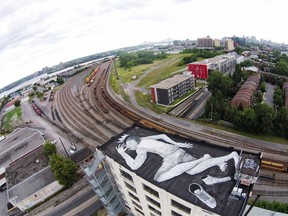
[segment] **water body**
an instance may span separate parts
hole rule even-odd
[[[67,68],[48,74],[46,73],[36,77],[21,84],[9,90],[5,91],[1,93],[0,94],[0,98],[2,98],[6,95],[8,95],[12,93],[17,91],[18,90],[35,83],[46,77],[51,77],[58,74],[70,69],[72,69],[75,67],[69,67],[71,68]]]

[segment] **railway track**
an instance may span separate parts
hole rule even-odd
[[[223,134],[204,128],[200,130],[194,130],[188,127],[171,123],[160,117],[157,117],[142,110],[134,107],[120,99],[111,91],[107,81],[109,76],[111,61],[106,64],[103,64],[97,73],[94,81],[89,87],[84,85],[75,89],[73,86],[76,81],[71,78],[63,87],[56,95],[57,105],[57,109],[63,121],[72,133],[79,134],[83,137],[87,137],[92,140],[96,140],[100,145],[104,143],[108,140],[136,122],[141,125],[156,129],[162,132],[178,135],[190,139],[194,139],[228,147],[232,147],[239,150],[243,149],[248,150],[252,150],[257,153],[262,152],[278,154],[286,157],[288,153],[275,149],[257,145],[253,143]],[[261,184],[266,185],[286,185],[286,181],[262,179]],[[103,131],[96,128],[102,127]]]

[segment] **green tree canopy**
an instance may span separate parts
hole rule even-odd
[[[266,92],[266,83],[265,82],[261,82],[260,87],[259,87],[261,92],[263,93]]]
[[[241,129],[247,132],[256,132],[258,127],[258,124],[256,118],[256,114],[253,108],[247,108],[242,111],[238,111],[234,119],[234,124]]]
[[[15,101],[14,104],[15,107],[19,107],[21,103],[21,100],[19,99]]]
[[[217,90],[218,91],[222,92],[223,96],[227,96],[229,92],[231,87],[232,87],[232,80],[230,77],[222,75],[224,74],[222,73],[217,71],[213,71],[209,76],[207,80],[208,84],[208,85],[209,92],[210,90],[212,94],[216,94]]]
[[[77,169],[77,165],[70,159],[58,154],[54,154],[51,156],[50,165],[56,179],[58,180],[60,184],[65,186],[66,187],[70,187],[72,186],[75,179],[76,179]]]
[[[44,153],[49,156],[53,156],[52,155],[57,153],[56,147],[57,146],[49,142],[46,142],[44,145]]]
[[[60,84],[63,84],[64,83],[64,79],[61,77],[57,77],[56,82]]]
[[[256,119],[258,123],[258,126],[256,132],[258,133],[267,134],[271,134],[273,126],[273,121],[276,115],[275,116],[275,111],[268,105],[264,103],[265,104],[257,104],[254,108],[256,115]]]

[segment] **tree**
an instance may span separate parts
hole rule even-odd
[[[273,126],[273,121],[276,115],[275,116],[275,111],[268,105],[264,103],[265,104],[257,104],[254,108],[256,115],[256,119],[258,123],[258,125],[257,130],[256,128],[257,133],[264,134],[271,134]]]
[[[63,84],[64,83],[64,79],[61,77],[57,77],[56,82],[60,84]]]
[[[248,60],[243,61],[240,65],[242,66],[240,67],[246,67],[253,66],[253,61],[252,61],[248,59]]]
[[[65,186],[66,187],[70,187],[72,186],[75,179],[76,179],[77,169],[77,165],[70,159],[58,154],[54,154],[51,156],[50,165],[56,179],[58,180],[60,184]]]
[[[215,71],[210,74],[208,80],[207,78],[208,85],[208,89],[213,93],[211,94],[216,94],[216,93],[218,90],[221,91],[224,97],[227,96],[232,86],[232,80],[230,77],[226,76],[223,75],[223,73],[216,71]]]
[[[261,93],[262,91],[262,95],[265,91],[266,93],[266,83],[265,82],[261,82],[260,87],[259,86]]]
[[[234,123],[236,126],[244,131],[249,132],[257,132],[258,124],[256,118],[256,114],[253,108],[247,108],[242,111],[238,111],[234,119]]]
[[[57,153],[56,146],[56,145],[49,143],[51,142],[46,142],[44,145],[44,153],[49,156],[53,156],[52,155]]]
[[[14,106],[17,107],[19,107],[21,103],[21,101],[22,100],[18,99],[14,102]]]
[[[37,86],[34,85],[32,88],[35,92],[37,90]]]

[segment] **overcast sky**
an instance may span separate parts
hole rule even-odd
[[[288,43],[287,16],[288,0],[282,0],[147,0],[142,1],[130,0],[24,0],[0,0],[0,88],[41,69],[46,66],[50,66],[87,55],[131,45],[137,45],[147,41],[160,41],[168,38],[184,40],[207,36],[220,39],[225,36],[254,36],[258,39],[262,38],[281,43]]]

